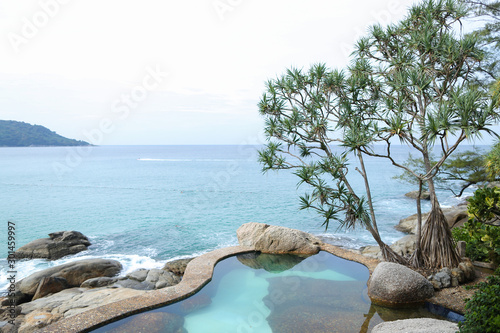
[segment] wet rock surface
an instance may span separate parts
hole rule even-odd
[[[91,244],[87,237],[77,231],[61,231],[49,234],[49,238],[44,238],[35,240],[19,248],[15,253],[16,259],[29,259],[40,258],[44,259],[55,260],[71,254],[75,254],[86,250]]]
[[[282,272],[292,268],[304,260],[308,256],[303,256],[287,254],[276,255],[263,253],[247,253],[249,254],[238,255],[237,258],[241,263],[249,267],[256,269],[263,269],[269,272]]]

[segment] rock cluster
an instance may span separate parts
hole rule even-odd
[[[44,238],[35,240],[19,248],[15,253],[16,259],[31,259],[38,258],[54,260],[61,258],[67,255],[74,254],[87,250],[87,249],[91,244],[87,237],[77,231],[62,231],[49,234],[49,238]]]
[[[117,277],[123,266],[118,261],[102,259],[88,259],[80,260],[49,268],[35,273],[19,281],[16,285],[16,298],[19,312],[14,326],[7,324],[7,320],[2,313],[4,309],[0,309],[0,327],[5,324],[1,331],[27,333],[46,326],[64,317],[71,316],[90,309],[96,307],[135,296],[142,295],[146,290],[159,289],[179,283],[187,265],[191,259],[181,259],[167,263],[163,269],[140,269],[132,272],[123,277]],[[5,298],[1,301],[3,306],[7,306],[10,300]]]
[[[251,222],[244,224],[238,228],[237,235],[240,245],[251,247],[263,253],[270,253],[281,254],[285,253],[296,254],[315,254],[319,252],[320,248],[321,240],[305,232],[299,230],[278,226],[272,226],[267,224]]]
[[[458,267],[451,269],[446,267],[442,269],[438,272],[428,277],[428,279],[432,284],[435,290],[439,290],[445,288],[458,286],[460,284],[465,283],[471,281],[475,278],[475,273],[473,265],[470,261],[465,261],[460,263]]]
[[[433,286],[425,277],[403,265],[387,262],[381,262],[374,270],[370,279],[368,289],[368,294],[373,303],[385,306],[392,306],[411,305],[421,303],[430,298],[434,295],[434,290]]]
[[[180,282],[181,278],[169,271],[165,271],[160,269],[139,269],[126,275],[125,279],[120,279],[115,282],[112,286],[117,286],[134,289],[141,290],[150,290],[159,289],[177,284]]]

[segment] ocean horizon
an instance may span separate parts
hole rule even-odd
[[[52,261],[40,259],[17,261],[17,280],[42,269],[77,259],[92,258],[116,259],[124,265],[123,274],[139,268],[161,268],[167,261],[199,255],[220,248],[237,244],[236,231],[240,225],[249,222],[259,222],[299,229],[325,238],[332,244],[349,248],[358,248],[375,243],[368,232],[361,228],[351,231],[338,230],[335,222],[325,231],[322,218],[313,211],[299,210],[299,196],[308,191],[306,186],[297,187],[298,178],[289,171],[271,171],[263,174],[257,159],[259,146],[247,145],[150,145],[142,146],[42,147],[0,148],[0,184],[3,198],[0,202],[0,214],[6,231],[9,221],[15,223],[16,248],[56,231],[76,230],[89,237],[92,244],[87,251]],[[384,241],[390,244],[405,235],[393,228],[400,220],[416,212],[415,201],[403,195],[416,188],[392,178],[401,172],[384,159],[367,157],[366,162],[380,232]],[[0,250],[0,293],[7,289],[7,232],[1,232],[2,246]],[[439,191],[438,196],[443,207],[451,206],[461,202],[448,191]],[[349,175],[356,189],[363,190],[363,185],[355,170],[356,160],[351,158]],[[400,161],[407,160],[409,149],[405,146],[394,146],[395,157]],[[427,211],[431,206],[425,201],[422,210]],[[461,146],[460,150],[470,150],[473,146]],[[486,151],[490,146],[474,146]],[[474,189],[469,189],[463,196],[471,195]]]

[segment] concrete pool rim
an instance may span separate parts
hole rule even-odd
[[[197,257],[189,263],[180,283],[171,287],[150,291],[143,295],[133,297],[91,309],[76,315],[64,318],[48,326],[42,328],[36,332],[58,332],[65,333],[88,332],[129,316],[161,307],[180,301],[193,295],[202,289],[207,283],[211,281],[216,264],[222,260],[235,255],[256,252],[254,248],[243,246],[233,246],[215,250]],[[322,243],[319,249],[341,258],[360,263],[369,269],[370,275],[380,261],[330,244]]]

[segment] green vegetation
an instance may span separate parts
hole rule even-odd
[[[16,147],[39,146],[81,146],[90,145],[87,142],[69,139],[59,135],[40,125],[32,125],[22,122],[0,120],[0,147]]]
[[[495,333],[500,332],[500,268],[496,270],[495,274],[488,277],[486,282],[482,282],[473,287],[477,290],[471,299],[467,301],[465,308],[465,315],[464,321],[459,323],[460,332],[467,333]]]
[[[477,34],[457,35],[455,28],[467,14],[467,8],[454,1],[434,1],[428,0],[411,8],[407,17],[398,24],[383,28],[379,25],[372,27],[369,36],[358,41],[350,67],[344,70],[330,70],[324,64],[315,65],[309,70],[290,69],[282,76],[267,83],[267,88],[258,106],[266,122],[265,133],[269,142],[259,155],[264,170],[292,169],[299,178],[299,184],[307,184],[313,190],[301,197],[302,208],[314,209],[323,217],[326,228],[331,220],[338,221],[342,227],[353,228],[359,225],[365,227],[378,243],[386,260],[407,263],[406,259],[393,252],[381,239],[377,227],[364,156],[384,157],[413,176],[421,189],[426,183],[431,196],[432,209],[423,231],[418,228],[417,249],[411,261],[414,266],[439,267],[456,267],[460,261],[449,229],[435,193],[434,179],[440,168],[463,141],[490,132],[489,125],[498,119],[489,88],[475,84],[482,74],[480,66],[486,55]],[[395,140],[407,145],[424,161],[424,168],[412,169],[393,160],[391,143]],[[355,169],[363,179],[365,186],[364,194],[355,193],[347,178],[349,153],[353,153],[361,166]],[[430,155],[435,145],[440,147],[442,158],[433,162]],[[384,153],[376,153],[371,149],[374,143],[385,145]],[[421,223],[420,201],[417,199],[417,212]],[[335,142],[343,149],[340,153],[333,150]]]
[[[491,262],[497,265],[500,263],[500,226],[497,226],[500,218],[500,188],[495,187],[493,188],[483,188],[476,191],[473,197],[469,199],[468,210],[469,220],[465,223],[463,227],[455,228],[452,232],[456,241],[464,241],[467,243],[466,250],[466,255],[473,260]]]
[[[476,149],[455,153],[444,162],[434,180],[436,188],[448,190],[458,197],[462,196],[465,190],[473,185],[485,185],[490,182],[499,180],[498,175],[492,170],[495,166],[500,169],[500,157],[494,154],[495,149],[486,154]],[[422,158],[415,158],[411,153],[403,165],[408,168],[423,173],[424,167],[424,163]],[[405,171],[399,175],[394,176],[393,178],[414,185],[418,185],[417,179],[410,173]],[[436,157],[432,155],[431,160],[433,164],[437,161]],[[500,153],[500,144],[497,151]]]
[[[500,175],[500,142],[497,142],[493,147],[486,157],[485,162],[486,170],[490,178],[498,178]]]

